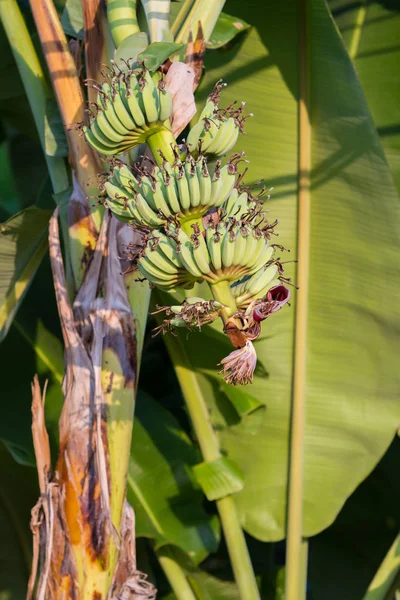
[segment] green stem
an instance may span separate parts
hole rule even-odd
[[[45,151],[45,128],[47,101],[51,96],[51,92],[46,83],[43,71],[24,20],[16,0],[0,0],[0,17],[12,50],[29,102],[43,149],[54,193],[59,193],[69,188],[69,178],[64,159],[48,156]]]
[[[193,5],[196,0],[185,0],[181,3],[181,7],[173,23],[170,28],[171,33],[175,36],[179,31]]]
[[[136,0],[107,0],[107,16],[111,32],[116,48],[130,35],[140,32],[137,20],[136,5]]]
[[[166,335],[164,339],[173,363],[186,403],[187,407],[202,454],[205,461],[212,461],[218,459],[221,455],[217,438],[211,422],[207,406],[197,378],[193,372],[181,344],[180,340]],[[236,582],[241,600],[259,600],[260,596],[248,550],[234,500],[232,496],[228,496],[215,502],[217,506]]]
[[[221,310],[221,316],[225,325],[229,318],[238,311],[235,299],[232,293],[229,282],[227,280],[223,280],[218,282],[214,284],[209,284],[212,294],[214,299],[222,304],[224,304],[226,308]]]
[[[300,552],[301,570],[301,575],[299,597],[300,600],[306,600],[307,594],[307,584],[308,562],[308,540],[303,539],[301,546]]]
[[[299,126],[298,171],[299,175],[298,188],[298,240],[297,257],[298,261],[297,280],[299,288],[296,300],[296,308],[293,386],[291,417],[288,493],[287,524],[287,542],[285,580],[285,600],[301,600],[305,597],[306,575],[306,562],[303,557],[304,541],[302,537],[303,525],[304,444],[305,434],[305,420],[307,377],[307,358],[308,302],[310,252],[310,218],[311,210],[310,187],[311,155],[311,129],[309,105],[309,86],[308,33],[308,0],[299,0]]]
[[[163,554],[157,553],[157,557],[162,568],[169,582],[177,600],[196,600],[196,597],[181,567],[172,557],[168,556],[164,553]]]
[[[171,131],[164,129],[153,134],[148,137],[146,141],[152,152],[154,159],[160,167],[163,163],[163,159],[158,151],[161,151],[166,160],[172,164],[175,160],[174,154],[172,148],[176,147],[176,141]]]
[[[393,596],[400,585],[400,534],[398,534],[385,557],[377,570],[373,579],[370,584],[366,593],[363,598],[363,600],[386,600],[393,599]]]
[[[178,43],[186,43],[190,31],[192,31],[195,39],[197,34],[198,23],[200,20],[202,26],[205,40],[209,40],[216,23],[225,4],[225,0],[214,0],[211,2],[207,0],[196,0],[174,40]],[[181,10],[183,11],[183,6]]]

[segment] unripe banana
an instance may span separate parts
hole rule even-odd
[[[146,201],[141,194],[138,194],[134,200],[135,204],[144,224],[153,227],[157,227],[163,224],[164,221],[151,209],[149,205]]]
[[[178,274],[176,268],[166,270],[158,263],[159,253],[155,252],[151,252],[140,258],[139,263],[142,266],[153,276],[158,279],[164,281],[171,281],[171,276],[177,280],[177,276]]]
[[[159,234],[160,239],[158,244],[158,248],[159,252],[163,254],[172,264],[179,269],[184,267],[176,248],[164,234]]]
[[[128,84],[126,97],[131,114],[135,122],[138,127],[143,127],[146,122],[145,116],[140,105],[139,98],[141,98],[141,93],[139,85],[136,76],[132,73],[128,78]]]
[[[158,121],[159,107],[158,96],[157,89],[151,76],[148,70],[143,73],[142,79],[145,83],[142,89],[142,95],[147,122],[154,122]]]
[[[160,181],[156,181],[154,185],[155,185],[155,189],[153,195],[154,200],[157,210],[161,211],[162,214],[166,217],[170,217],[171,213],[168,205],[164,197],[163,191],[163,187]]]
[[[232,265],[238,265],[243,264],[243,259],[246,247],[247,242],[247,238],[245,237],[240,229],[237,234],[236,237],[234,251],[232,261]]]
[[[247,265],[254,255],[255,249],[256,249],[258,240],[255,237],[252,231],[250,231],[250,232],[246,237],[246,245],[244,253],[241,264],[245,264]],[[239,235],[242,235],[241,231]]]
[[[267,242],[262,235],[261,238],[257,240],[257,244],[252,257],[247,263],[248,273],[252,274],[261,268],[265,263],[265,259],[267,247]]]
[[[197,278],[201,278],[202,274],[193,257],[193,246],[191,241],[185,232],[184,233],[180,228],[177,232],[178,241],[180,245],[178,252],[181,261],[185,267],[187,271]]]
[[[222,240],[221,253],[222,263],[224,268],[229,268],[233,263],[234,252],[235,248],[237,228],[231,230],[227,230],[224,235]]]
[[[166,182],[166,189],[168,201],[172,214],[177,214],[181,212],[181,206],[178,198],[175,180],[172,176],[167,184]]]
[[[217,132],[210,144],[206,147],[205,152],[210,155],[217,156],[221,156],[231,149],[234,146],[229,146],[229,143],[232,138],[232,136],[237,128],[233,119],[230,118],[226,121],[220,122],[218,123]]]
[[[214,202],[215,206],[221,206],[227,199],[231,193],[234,187],[236,180],[236,172],[231,169],[229,165],[225,165],[220,171],[220,185],[218,189],[218,196],[214,197],[213,193],[212,199]]]
[[[190,161],[186,161],[185,166],[185,173],[189,191],[190,199],[190,203],[191,207],[197,207],[200,203],[200,188],[198,179],[197,175],[196,164]]]
[[[221,247],[221,239],[223,234],[222,227],[219,223],[215,231],[210,226],[206,231],[206,241],[209,255],[213,266],[216,271],[218,271],[222,268]]]
[[[189,210],[191,206],[190,195],[189,189],[188,182],[186,178],[184,169],[181,166],[181,170],[177,165],[174,170],[175,170],[175,179],[179,197],[180,204],[183,210]]]
[[[85,137],[89,144],[103,154],[111,154],[118,155],[143,143],[153,134],[164,131],[166,136],[171,137],[170,126],[166,123],[172,111],[172,99],[165,86],[158,87],[159,75],[156,75],[156,85],[149,71],[144,69],[138,75],[140,82],[133,71],[124,72],[120,71],[115,72],[110,83],[106,81],[98,91],[97,99],[98,111],[89,128],[84,128]],[[95,122],[100,135],[95,130],[92,135],[90,131]]]
[[[118,89],[118,93],[116,93],[113,102],[113,106],[116,114],[122,124],[128,132],[133,130],[136,126],[136,124],[132,117],[130,113],[125,106],[119,87]]]
[[[210,259],[206,243],[202,234],[200,234],[197,239],[197,241],[193,243],[193,256],[196,263],[198,267],[203,274],[207,274],[211,272]]]
[[[201,160],[196,164],[197,177],[199,182],[200,194],[200,205],[205,206],[210,205],[211,191],[212,187],[211,178],[209,174],[205,160]]]
[[[225,140],[225,143],[222,142],[219,151],[219,155],[224,155],[228,153],[235,145],[238,139],[239,135],[239,129],[236,125],[233,118],[230,118],[227,122],[223,124],[223,128],[229,124],[229,129],[226,127],[224,131],[221,134],[221,139]],[[211,152],[210,148],[207,152]]]
[[[251,277],[241,284],[231,286],[232,293],[235,297],[238,308],[243,309],[247,307],[253,300],[264,297],[270,288],[280,283],[276,277],[278,273],[277,265],[271,265],[265,269],[264,267],[258,271]]]
[[[154,83],[160,92],[158,96],[159,104],[159,113],[158,117],[161,122],[164,122],[170,119],[172,112],[172,96],[167,90],[161,74],[160,72],[156,72],[153,76]]]
[[[204,123],[200,120],[197,124],[193,126],[188,135],[186,142],[191,152],[191,153],[195,154],[198,150],[198,146],[200,139],[201,134],[205,134],[204,127]]]

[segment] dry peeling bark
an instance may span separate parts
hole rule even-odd
[[[34,537],[34,559],[28,599],[32,594],[37,569],[40,564],[40,575],[36,595],[39,600],[77,598],[94,600],[109,599],[154,599],[156,590],[136,568],[134,513],[125,500],[125,488],[133,413],[136,376],[136,356],[134,323],[120,269],[117,247],[117,222],[107,212],[104,217],[95,252],[75,302],[71,307],[66,287],[56,210],[50,222],[49,241],[54,282],[65,347],[66,372],[63,384],[65,401],[59,425],[60,437],[59,454],[55,470],[51,473],[48,440],[44,425],[43,404],[37,378],[33,385],[33,434],[38,467],[41,496],[33,511],[31,524]],[[125,453],[119,453],[119,479],[109,465],[115,458],[116,448],[111,452],[109,431],[113,427],[123,427]],[[116,386],[103,360],[107,351],[119,362],[121,375]],[[122,404],[122,397],[125,401],[124,413],[116,412],[111,403]],[[110,415],[121,419],[113,422]]]

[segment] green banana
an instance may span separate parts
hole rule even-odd
[[[190,195],[189,189],[188,182],[186,178],[184,169],[182,167],[176,166],[174,170],[175,170],[175,179],[177,187],[179,198],[180,204],[183,210],[189,210],[191,206]]]
[[[207,247],[206,243],[202,234],[199,234],[196,243],[193,244],[193,256],[196,263],[198,267],[203,274],[209,274],[211,269],[210,264],[210,258]]]
[[[188,185],[189,194],[190,198],[190,203],[191,207],[197,207],[200,203],[200,188],[197,173],[196,165],[194,161],[186,161],[185,166],[185,174]]]
[[[139,101],[140,89],[135,75],[131,74],[128,80],[128,83],[126,97],[130,112],[137,127],[142,127],[146,124],[146,120],[144,115],[141,109]]]
[[[176,248],[168,239],[164,234],[160,234],[160,240],[158,244],[158,249],[175,267],[180,268],[184,268],[184,266],[176,249]]]
[[[156,227],[160,226],[163,222],[163,220],[157,216],[157,214],[152,210],[147,202],[140,193],[135,197],[135,205],[142,219],[145,224],[151,227]]]
[[[208,170],[206,160],[202,159],[197,162],[196,168],[198,181],[199,181],[200,197],[200,205],[205,206],[210,205],[211,191],[212,188],[211,177]]]
[[[120,90],[116,95],[113,101],[113,106],[116,114],[122,124],[129,132],[136,128],[136,124],[133,119],[131,114],[126,107]]]
[[[233,263],[233,259],[234,255],[235,245],[237,234],[237,228],[230,231],[228,229],[225,233],[222,240],[221,253],[222,263],[224,268],[229,268]]]
[[[216,271],[220,271],[222,266],[221,251],[221,238],[223,233],[219,224],[215,230],[209,227],[206,231],[206,241],[208,250],[212,265]]]
[[[123,72],[115,69],[111,81],[105,81],[100,88],[95,86],[98,91],[97,98],[98,112],[92,119],[90,126],[84,129],[85,137],[88,143],[101,153],[118,155],[143,143],[153,134],[164,131],[169,140],[171,136],[170,126],[167,122],[172,110],[172,99],[167,89],[163,86],[159,87],[161,74],[154,75],[154,80],[147,68],[137,73],[131,70]],[[89,132],[92,127],[96,129],[92,136]]]
[[[159,107],[158,96],[156,87],[152,78],[149,71],[145,71],[142,77],[143,81],[145,82],[142,89],[142,95],[146,117],[146,119],[149,123],[158,121]]]

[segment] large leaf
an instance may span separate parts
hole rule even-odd
[[[393,173],[398,190],[400,190],[400,104],[399,100],[400,80],[400,47],[399,43],[400,35],[400,7],[399,3],[388,1],[381,2],[377,1],[355,3],[351,0],[331,0],[330,5],[345,42],[352,57],[364,91],[388,161]]]
[[[2,378],[2,409],[0,421],[0,437],[19,462],[35,466],[35,460],[33,450],[31,430],[31,381],[37,372],[42,385],[48,380],[46,399],[46,423],[49,430],[51,446],[56,449],[58,434],[58,420],[62,404],[61,382],[63,375],[63,348],[60,339],[58,316],[55,300],[49,261],[46,257],[40,267],[5,340],[0,345],[0,360],[2,372],[7,375]]]
[[[186,576],[190,586],[195,596],[196,600],[239,600],[237,586],[232,581],[220,579],[199,568],[186,556],[182,552],[175,548],[170,546],[166,546],[157,553],[159,557],[165,557],[170,560],[179,565]],[[173,596],[168,596],[166,600],[172,600]]]
[[[32,538],[29,526],[31,509],[37,501],[38,495],[37,477],[34,470],[17,464],[0,442],[0,478],[1,482],[0,491],[0,597],[9,600],[19,600],[25,597],[27,584],[30,572],[32,545]]]
[[[305,74],[310,93],[312,155],[311,178],[311,233],[305,241],[310,253],[307,342],[303,338],[301,352],[306,354],[306,398],[304,535],[312,535],[330,525],[348,496],[373,468],[392,440],[400,418],[398,353],[399,341],[399,199],[354,68],[323,0],[308,2],[309,68]],[[241,138],[236,150],[245,149],[251,162],[247,181],[262,179],[276,187],[269,205],[271,219],[279,217],[280,243],[292,249],[292,258],[296,258],[296,239],[306,233],[299,229],[297,217],[298,145],[298,3],[248,1],[244,4],[233,0],[226,5],[228,11],[255,25],[238,52],[236,47],[222,55],[209,52],[206,75],[202,87],[202,97],[221,76],[230,84],[224,94],[226,105],[235,100],[248,100],[248,109],[256,115],[246,123],[247,136]],[[219,394],[216,363],[231,350],[223,335],[210,326],[202,335],[193,334],[181,346],[183,357],[195,370],[219,434],[222,450],[245,472],[245,488],[235,496],[243,525],[249,533],[263,540],[277,540],[285,536],[289,424],[293,370],[295,311],[293,306],[268,319],[256,347],[260,364],[250,393],[267,407],[267,411],[257,410],[240,419],[227,398]]]
[[[0,75],[2,83],[0,94],[0,113],[3,120],[20,130],[33,137],[37,136],[36,129],[33,118],[20,76],[6,36],[3,27],[0,22]]]
[[[47,231],[50,212],[39,209],[31,206],[0,225],[0,341],[4,338],[27,289],[47,249]]]
[[[216,49],[223,47],[230,42],[240,33],[250,28],[250,25],[241,19],[224,13],[221,13],[217,21],[209,41],[207,43],[207,48]]]
[[[400,482],[398,476],[398,467],[400,459],[400,439],[395,438],[385,456],[372,473],[346,502],[334,524],[309,541],[309,567],[308,578],[310,590],[313,600],[389,600],[393,596],[385,595],[400,569],[400,545],[396,552],[396,536],[400,527]],[[369,596],[365,594],[370,586]]]
[[[218,528],[215,518],[208,517],[202,507],[202,493],[194,487],[194,483],[190,475],[190,467],[200,460],[196,451],[174,417],[148,396],[139,394],[132,437],[132,458],[129,469],[128,480],[128,499],[135,509],[137,521],[137,535],[154,539],[156,547],[168,544],[174,544],[190,555],[195,562],[203,560],[208,553],[216,550],[218,539]]]

